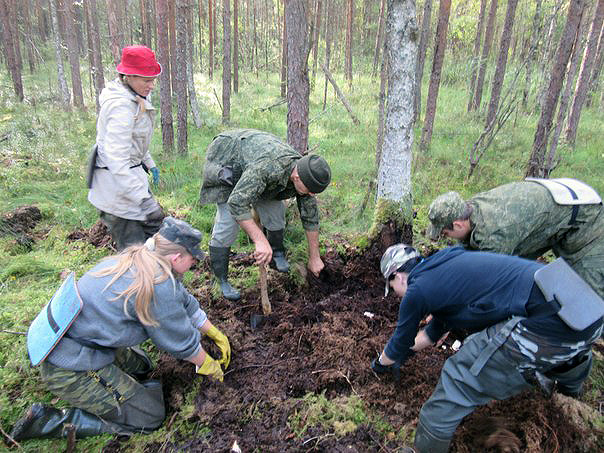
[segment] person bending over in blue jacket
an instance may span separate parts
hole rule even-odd
[[[411,246],[398,244],[387,249],[381,260],[381,270],[386,280],[386,295],[390,287],[402,298],[396,328],[382,353],[370,364],[377,374],[390,373],[397,378],[405,372],[400,368],[413,353],[433,344],[449,329],[463,329],[470,332],[459,351],[445,362],[439,381],[432,395],[421,409],[414,442],[415,452],[446,453],[454,433],[461,420],[478,406],[486,404],[490,401],[507,399],[531,387],[532,383],[555,383],[558,391],[569,396],[578,396],[591,368],[592,361],[591,346],[602,334],[602,299],[560,258],[548,266],[521,258],[485,252],[467,251],[460,247],[446,248],[425,259]],[[419,330],[420,321],[431,313],[432,317],[424,329]],[[592,300],[594,309],[586,310],[584,303],[586,299]],[[551,297],[552,291],[556,294],[555,300]]]

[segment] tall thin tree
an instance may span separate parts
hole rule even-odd
[[[239,85],[239,18],[239,0],[233,0],[233,89],[234,93],[238,93]]]
[[[79,45],[77,39],[75,25],[74,5],[73,1],[67,1],[65,7],[65,20],[66,30],[65,30],[67,41],[68,57],[71,69],[71,75],[73,98],[74,105],[80,109],[84,109],[84,103],[83,94],[80,71],[79,52]]]
[[[230,107],[231,85],[231,29],[230,6],[230,0],[223,0],[223,60],[222,83],[222,99],[223,103],[222,116],[222,123],[227,125],[230,121]]]
[[[472,110],[479,110],[482,98],[482,94],[488,58],[493,39],[495,28],[496,13],[498,5],[498,0],[491,0],[486,29],[485,32],[485,39],[483,45],[483,49],[479,69],[478,78],[476,84],[476,90],[473,99]]]
[[[174,140],[171,81],[170,72],[169,43],[167,24],[165,20],[156,20],[157,36],[157,55],[159,63],[162,67],[162,71],[159,77],[160,87],[160,103],[161,119],[162,141],[163,150],[165,154],[170,154],[173,152]],[[167,0],[155,0],[157,17],[163,18],[167,17],[168,9]]]
[[[108,24],[110,39],[110,47],[114,62],[116,66],[121,58],[121,50],[124,44],[124,27],[121,18],[121,9],[117,1],[111,0],[106,0]]]
[[[477,30],[474,43],[473,55],[471,67],[472,69],[470,80],[469,99],[467,109],[469,113],[473,108],[473,100],[478,68],[480,60],[479,58],[480,46],[482,38],[482,34],[484,29],[484,19],[486,8],[486,0],[481,0],[480,7]]]
[[[420,39],[418,49],[418,55],[415,70],[415,77],[416,85],[414,99],[414,123],[419,119],[421,111],[421,96],[423,73],[428,40],[430,35],[431,27],[432,5],[432,0],[425,0],[421,26]]]
[[[188,142],[187,119],[188,106],[187,91],[187,56],[188,40],[191,38],[187,31],[187,18],[190,14],[189,0],[177,0],[175,7],[175,20],[176,48],[174,49],[176,54],[176,67],[174,73],[176,79],[174,84],[177,101],[177,153],[185,157],[188,153]]]
[[[10,32],[10,18],[9,14],[10,10],[13,6],[11,0],[0,0],[0,17],[2,32],[2,39],[5,51],[6,62],[10,73],[15,94],[20,101],[23,101],[24,97],[23,86],[21,72],[17,64],[13,41],[18,38]]]

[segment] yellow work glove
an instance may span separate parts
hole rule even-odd
[[[214,326],[212,326],[205,334],[212,339],[218,347],[222,354],[222,358],[217,362],[223,364],[225,369],[227,368],[230,362],[231,356],[231,350],[229,342],[227,337]]]
[[[196,374],[206,375],[223,382],[224,374],[222,370],[219,362],[213,359],[210,355],[206,353],[206,356],[202,365],[196,367]]]

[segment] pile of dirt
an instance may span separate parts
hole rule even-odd
[[[453,352],[450,347],[455,338],[446,339],[445,348],[430,348],[412,357],[404,366],[400,382],[374,374],[369,365],[382,349],[393,330],[397,319],[399,301],[394,295],[384,298],[383,278],[379,272],[379,261],[384,247],[374,246],[361,252],[349,247],[344,255],[329,249],[324,258],[326,269],[319,279],[310,277],[306,286],[297,289],[284,274],[269,271],[269,295],[274,311],[256,331],[250,327],[250,317],[260,312],[260,293],[255,288],[245,292],[239,302],[212,299],[209,290],[211,281],[203,281],[199,272],[192,290],[208,313],[210,320],[228,335],[233,350],[232,361],[222,384],[204,378],[201,392],[194,396],[195,411],[191,419],[198,422],[198,428],[208,426],[211,431],[180,438],[175,434],[160,445],[148,446],[166,451],[229,451],[235,440],[244,451],[291,452],[307,451],[352,452],[395,451],[401,447],[388,436],[363,424],[338,437],[330,428],[311,425],[300,439],[295,436],[288,419],[302,407],[299,398],[311,392],[331,399],[357,395],[369,410],[378,414],[398,431],[401,427],[414,428],[421,405],[430,395],[438,380],[442,364]],[[572,421],[552,400],[533,390],[503,402],[494,402],[477,410],[462,423],[456,432],[451,451],[458,452],[484,451],[533,452],[596,451],[598,447],[588,428]],[[167,408],[167,421],[182,406],[197,377],[191,364],[162,355],[153,376],[163,381]],[[240,257],[233,265],[250,265],[250,257]],[[119,444],[112,443],[112,451],[119,451]],[[208,262],[199,265],[207,272]],[[212,352],[212,344],[204,344]]]
[[[0,236],[12,236],[18,244],[26,247],[31,248],[35,242],[35,238],[32,232],[42,217],[41,213],[38,207],[31,205],[19,207],[9,213],[3,214],[0,220]]]
[[[99,220],[89,229],[82,228],[72,232],[67,236],[67,240],[72,241],[76,241],[78,240],[87,242],[96,247],[106,247],[115,251],[112,239],[105,225]]]

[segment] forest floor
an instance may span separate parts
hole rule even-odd
[[[236,441],[243,452],[390,452],[402,449],[401,439],[392,433],[406,427],[409,434],[415,427],[420,408],[434,389],[444,362],[454,351],[450,348],[456,337],[452,334],[440,348],[429,348],[411,358],[402,369],[400,382],[373,373],[369,365],[385,345],[396,324],[399,301],[394,294],[384,297],[384,281],[379,271],[379,262],[383,248],[376,242],[361,252],[335,237],[337,248],[329,247],[324,256],[326,267],[319,278],[309,276],[303,286],[296,286],[288,276],[270,269],[268,284],[273,313],[254,329],[250,323],[252,316],[261,313],[259,288],[244,290],[240,302],[231,302],[212,295],[208,259],[198,264],[189,290],[198,298],[211,319],[229,338],[232,349],[232,360],[222,383],[203,377],[203,384],[194,398],[194,411],[188,416],[197,428],[185,434],[169,428],[199,378],[190,364],[162,354],[151,377],[162,380],[166,405],[167,438],[161,443],[146,444],[145,451],[205,451],[228,452]],[[463,453],[477,451],[578,452],[601,451],[604,435],[587,421],[600,409],[560,395],[548,399],[535,389],[506,401],[490,403],[466,417],[456,432],[451,451]],[[321,395],[343,414],[350,410],[350,401],[357,401],[364,413],[374,414],[372,420],[355,424],[350,416],[347,421],[323,423],[309,411],[305,396]],[[109,246],[110,240],[102,226],[98,224],[89,229],[72,232],[69,239],[87,241],[98,246]],[[103,452],[129,452],[128,439],[114,437],[103,448]],[[248,254],[233,255],[231,266],[253,266]],[[214,345],[203,340],[206,348],[216,356]],[[18,221],[27,223],[27,215],[22,214]],[[404,444],[413,444],[410,435]]]

